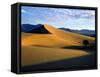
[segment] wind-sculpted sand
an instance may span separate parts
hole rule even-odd
[[[91,54],[87,52],[82,50],[72,49],[64,49],[61,47],[74,46],[82,46],[83,39],[84,40],[88,40],[90,45],[94,43],[95,43],[95,38],[91,37],[78,34],[70,32],[66,32],[62,30],[58,29],[46,24],[44,24],[45,29],[47,30],[52,34],[44,34],[30,33],[26,33],[22,32],[21,35],[22,33],[22,43],[21,41],[22,45],[22,53],[21,51],[22,55],[20,56],[22,56],[21,60],[22,62],[22,66],[26,66],[34,64],[38,64],[48,62],[56,61],[64,59],[67,59],[74,58],[86,55],[87,55]]]

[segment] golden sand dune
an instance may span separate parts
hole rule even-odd
[[[70,32],[66,32],[62,30],[58,29],[55,28],[49,25],[45,24],[44,27],[52,34],[42,34],[28,33],[22,33],[23,37],[22,35],[22,45],[27,46],[29,45],[42,46],[40,45],[44,46],[55,47],[59,47],[70,46],[75,45],[79,46],[82,45],[82,41],[84,40],[88,40],[90,44],[95,42],[95,39],[92,37],[90,37],[78,34]],[[29,37],[24,37],[27,36]]]
[[[66,32],[62,30],[55,28],[49,25],[45,24],[45,26],[44,24],[45,28],[55,36],[61,39],[66,42],[68,42],[73,45],[78,44],[76,45],[80,45],[80,44],[83,40],[87,40],[91,43],[93,43],[95,39],[92,37],[87,36],[83,35],[70,32]]]
[[[21,51],[22,57],[22,66],[25,66],[34,64],[38,64],[47,62],[56,61],[64,59],[66,59],[78,57],[86,55],[88,55],[90,54],[86,52],[81,50],[66,49],[54,48],[48,48],[44,47],[30,46],[23,46],[22,49],[22,53]]]
[[[80,46],[82,45],[82,41],[84,40],[88,40],[90,44],[95,42],[95,39],[92,37],[90,37],[74,33],[70,32],[66,32],[62,30],[55,28],[49,25],[45,24],[44,26],[46,30],[47,30],[52,34],[42,34],[30,33],[26,33],[22,32],[22,53],[21,51],[22,55],[21,53],[22,57],[21,55],[22,59],[21,57],[22,61],[21,59],[22,63],[22,66],[26,66],[29,65],[42,63],[47,62],[51,62],[64,59],[75,58],[81,56],[87,55],[90,54],[82,50],[70,49],[63,49],[60,47],[74,46],[72,45],[76,46]]]
[[[41,34],[43,35],[39,34],[32,34],[28,33],[30,36],[29,37],[25,36],[22,37],[22,45],[25,46],[30,46],[28,45],[32,46],[30,45],[35,46],[39,46],[52,47],[62,47],[70,45],[69,43],[65,42],[57,37],[51,34]],[[24,34],[28,34],[26,33],[21,33]]]

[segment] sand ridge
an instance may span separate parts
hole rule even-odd
[[[22,45],[26,45],[24,46],[29,45],[40,45],[49,46],[54,47],[52,46],[56,47],[58,46],[59,47],[69,46],[76,45],[80,45],[78,46],[82,45],[83,40],[88,40],[90,44],[91,43],[94,43],[95,42],[95,38],[82,35],[70,32],[66,32],[62,30],[55,28],[49,25],[45,24],[44,27],[49,31],[50,31],[51,34],[38,34],[26,33],[22,33],[22,35],[27,34],[28,36],[28,34],[31,36],[24,38],[22,38]]]
[[[21,43],[22,47],[21,56],[22,66],[26,66],[34,64],[37,64],[56,61],[60,60],[59,61],[64,59],[68,59],[75,58],[86,55],[87,55],[91,54],[83,50],[71,49],[64,49],[61,47],[74,46],[80,46],[84,45],[82,43],[83,40],[88,40],[90,44],[95,43],[95,38],[82,35],[70,32],[66,32],[62,30],[55,28],[50,25],[44,24],[44,27],[52,34],[43,34],[31,33],[27,33],[21,32]]]

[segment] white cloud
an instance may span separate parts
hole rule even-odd
[[[21,12],[27,14],[32,15],[32,13],[24,9],[22,9]]]
[[[23,9],[20,11],[23,13],[27,13],[27,11]]]

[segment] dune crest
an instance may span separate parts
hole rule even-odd
[[[56,36],[65,40],[68,39],[72,40],[71,39],[73,40],[71,41],[76,40],[81,40],[79,39],[83,40],[81,39],[85,40],[84,39],[92,41],[96,40],[95,39],[95,38],[83,35],[70,32],[66,32],[62,30],[56,28],[50,25],[46,24],[44,24],[45,28],[50,32]]]
[[[23,32],[21,33],[22,37],[21,35],[22,39],[21,37],[22,50],[21,55],[22,53],[21,61],[22,59],[22,66],[26,66],[36,64],[38,64],[50,62],[59,61],[65,59],[67,59],[78,58],[78,57],[90,55],[90,53],[85,51],[86,50],[74,49],[69,49],[65,48],[64,50],[64,47],[71,46],[83,46],[82,41],[84,40],[88,40],[90,44],[93,43],[95,43],[95,39],[94,38],[82,35],[70,32],[66,32],[64,31],[51,26],[51,25],[44,24],[43,26],[46,30],[50,32],[50,34],[46,34],[32,33],[27,33]]]
[[[82,44],[83,40],[88,40],[90,44],[95,42],[95,38],[82,35],[70,32],[66,32],[64,31],[51,26],[51,25],[44,24],[44,28],[52,34],[43,34],[29,33],[28,34],[29,36],[30,34],[30,36],[23,38],[23,36],[22,37],[22,45],[26,46],[31,45],[40,46],[55,47],[59,47],[70,46],[74,46],[72,45],[77,46],[83,45]],[[23,33],[21,33],[23,34],[21,35],[26,34],[28,33]]]

